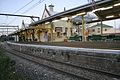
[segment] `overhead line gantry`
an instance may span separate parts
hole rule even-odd
[[[0,13],[0,15],[11,16],[24,17],[28,17],[32,19],[34,21],[33,17],[34,18],[38,18],[39,21],[39,17],[34,16],[22,15],[10,14]]]

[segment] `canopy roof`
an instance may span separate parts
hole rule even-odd
[[[41,23],[50,22],[53,20],[60,19],[66,17],[73,16],[80,13],[87,12],[85,13],[92,11],[97,15],[99,19],[98,20],[94,20],[87,23],[96,22],[97,22],[101,20],[106,21],[104,20],[109,20],[116,19],[120,18],[120,7],[119,9],[120,5],[120,0],[98,0],[100,1],[96,1],[93,5],[93,3],[91,3],[81,6],[68,10],[67,10],[63,12],[58,13],[49,17],[35,22],[29,25],[33,26]],[[94,11],[93,9],[94,7]]]
[[[31,23],[30,26],[33,26],[47,22],[52,22],[53,20],[60,19],[66,17],[75,16],[73,15],[79,14],[85,12],[85,13],[90,12],[94,12],[94,14],[96,14],[98,18],[99,19],[93,20],[91,20],[86,23],[88,23],[97,22],[102,20],[103,21],[109,20],[116,19],[120,18],[120,7],[119,9],[120,5],[120,0],[98,0],[100,1],[96,1],[93,5],[93,3],[91,3],[81,6],[68,10],[67,10],[63,12],[58,13],[44,19]],[[12,34],[16,34],[18,32],[18,33],[22,30],[18,31],[14,33]]]

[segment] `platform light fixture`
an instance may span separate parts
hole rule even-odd
[[[106,16],[106,18],[111,18],[115,16],[113,15],[109,15],[111,16]]]
[[[51,22],[58,22],[60,20],[54,20]]]
[[[102,10],[107,10],[113,8],[113,6],[108,6],[110,7],[104,7],[100,9]]]
[[[94,18],[96,19],[92,19],[93,21],[98,20],[98,18]]]
[[[65,18],[61,18],[61,20],[66,20],[64,21],[68,20],[68,17],[63,17]]]
[[[76,16],[77,15],[73,15],[72,18],[75,18]]]
[[[116,3],[118,4],[114,4],[114,6],[120,6],[120,3]]]
[[[87,14],[86,13],[86,12],[82,12],[75,15],[80,16]]]
[[[97,11],[98,11],[102,10],[99,8],[91,11],[93,12],[93,13]]]
[[[113,6],[108,6],[110,7],[105,7],[96,9],[91,12],[94,12],[102,10],[107,10],[113,8]]]
[[[51,22],[45,22],[45,24],[49,24]]]

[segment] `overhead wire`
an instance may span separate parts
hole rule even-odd
[[[39,0],[38,2],[33,5],[28,9],[21,14],[23,14],[29,11],[35,7],[37,6],[44,1],[46,0]],[[33,0],[31,1],[24,6],[18,10],[16,12],[23,8],[24,7],[25,7],[30,4]],[[15,21],[15,19],[13,20],[8,23],[9,24]]]
[[[44,1],[46,0],[40,0],[31,7],[22,13],[23,14],[29,11],[35,7],[37,6]],[[22,7],[13,13],[16,13],[23,9],[35,0],[32,0],[26,4]],[[14,19],[7,24],[8,25],[13,22],[14,22],[16,18]],[[14,28],[15,30],[17,29],[15,28]],[[3,30],[3,32],[4,32],[4,31]]]
[[[37,6],[44,1],[46,0],[40,0],[28,9],[21,14],[23,14],[29,11]]]
[[[34,1],[35,0],[32,0],[26,4],[22,7],[16,11],[15,10],[14,14],[18,12],[23,9]],[[16,18],[14,18],[14,19],[10,21],[7,25],[8,25],[13,22],[14,22]]]
[[[22,7],[13,13],[17,13],[18,12],[27,6],[35,0],[32,0],[26,4]]]

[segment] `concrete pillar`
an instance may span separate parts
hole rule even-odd
[[[86,41],[85,40],[84,31],[85,33],[85,28],[84,24],[85,26],[84,15],[82,15],[82,42]]]
[[[38,41],[37,30],[39,29],[37,28],[38,27],[34,28],[34,41]]]
[[[72,34],[71,30],[73,25],[71,22],[71,17],[69,17],[67,23],[67,37],[69,38]]]
[[[32,40],[33,42],[35,38],[34,33],[35,35],[34,30],[34,29],[31,29],[31,34]]]
[[[53,42],[53,32],[54,26],[52,21],[50,22],[51,28],[51,42]]]
[[[25,41],[28,41],[28,34],[26,29],[25,32]]]

